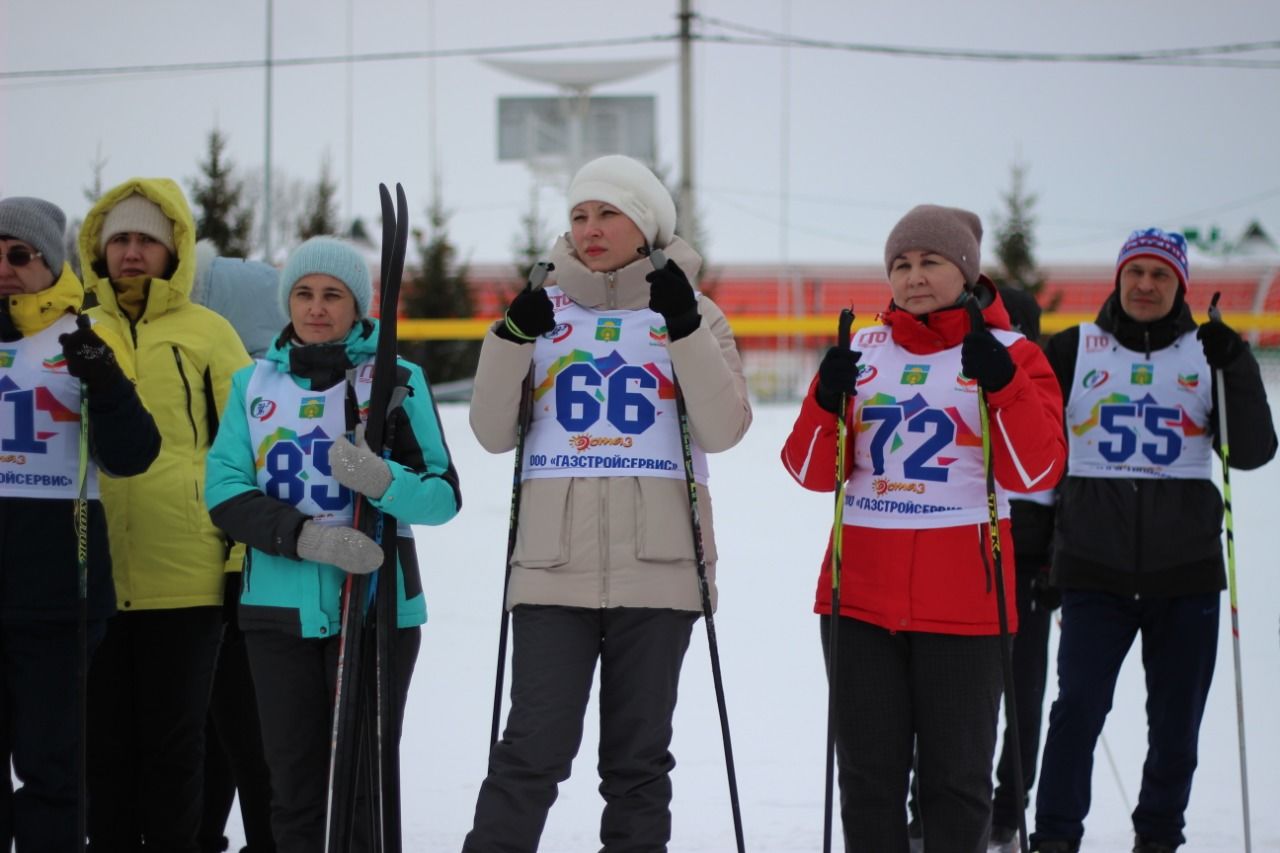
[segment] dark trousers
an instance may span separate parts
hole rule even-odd
[[[1021,788],[1023,797],[1029,794],[1035,781],[1047,677],[1048,649],[1052,612],[1037,599],[1033,583],[1037,576],[1033,573],[1020,573],[1016,580],[1018,630],[1012,644],[1012,663],[1015,707],[1017,711],[1021,766],[1023,776]],[[992,825],[1015,828],[1020,825],[1019,787],[1014,775],[1012,738],[1006,711],[1003,746],[996,770],[996,787],[993,800]]]
[[[512,610],[513,630],[511,706],[502,739],[491,748],[488,773],[478,795],[473,826],[462,847],[470,853],[530,853],[537,850],[548,813],[579,749],[596,662],[600,661],[600,741],[598,754],[599,790],[605,802],[600,829],[602,853],[663,853],[670,838],[673,757],[669,751],[681,666],[699,613],[665,609],[629,608],[598,609],[520,605]]]
[[[1033,840],[1077,840],[1083,837],[1083,822],[1089,810],[1094,748],[1112,703],[1118,673],[1135,637],[1140,634],[1147,692],[1148,748],[1138,805],[1132,816],[1136,833],[1148,839],[1176,846],[1184,842],[1185,811],[1198,758],[1198,734],[1216,659],[1220,594],[1138,598],[1088,591],[1067,591],[1063,593],[1062,626],[1058,656],[1059,693],[1051,709],[1036,805],[1036,830]]]
[[[88,747],[89,834],[92,853],[132,853],[144,849],[149,853],[198,853],[197,837],[202,807],[204,735],[211,685],[222,629],[220,608],[212,606],[122,613],[109,619],[105,637],[90,668]]]
[[[228,573],[224,614],[227,619],[214,679],[206,736],[203,813],[199,840],[202,853],[215,853],[227,849],[227,840],[223,834],[235,796],[239,794],[240,810],[248,853],[275,853],[270,820],[270,780],[263,749],[255,694],[244,637],[236,619],[240,588],[240,573]]]
[[[315,853],[324,849],[332,728],[332,712],[340,638],[310,639],[268,629],[244,632],[256,692],[264,749],[272,787],[271,820],[276,849],[282,853]],[[395,693],[397,719],[402,722],[409,687],[421,642],[421,630],[416,627],[397,630],[394,649],[396,668]],[[369,849],[367,801],[360,799],[355,817],[355,850]],[[365,674],[371,679],[374,674],[370,668]]]
[[[913,754],[917,749],[918,798],[925,848],[963,853],[985,853],[990,828],[992,767],[1001,690],[999,637],[975,637],[891,631],[847,617],[839,617],[836,741],[842,825],[847,853],[906,853],[909,848],[905,812]],[[829,616],[820,617],[822,647],[829,662]]]
[[[78,824],[81,730],[79,707],[79,680],[80,642],[76,622],[0,622],[0,753],[4,756],[5,771],[0,787],[0,848],[6,851],[15,843],[18,853],[63,853],[78,849],[76,830]],[[91,620],[87,627],[87,653],[91,656],[105,632],[105,620]],[[10,763],[20,786],[15,792],[8,771]]]

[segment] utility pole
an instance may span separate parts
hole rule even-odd
[[[681,154],[681,174],[678,192],[678,220],[682,225],[681,231],[692,239],[697,227],[693,177],[694,169],[693,135],[692,72],[692,47],[691,26],[693,14],[692,9],[692,0],[680,0],[680,72]]]
[[[264,195],[263,220],[263,258],[268,263],[272,262],[271,228],[272,210],[272,183],[271,179],[272,165],[272,87],[273,39],[272,35],[273,17],[273,0],[266,0],[266,48],[265,73],[264,136],[264,167],[263,190]]]

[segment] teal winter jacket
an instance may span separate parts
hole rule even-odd
[[[206,504],[215,523],[234,539],[247,544],[239,616],[243,630],[275,629],[310,638],[335,637],[340,631],[340,593],[347,574],[336,566],[300,560],[296,548],[300,528],[311,516],[286,501],[268,495],[259,486],[255,458],[264,449],[252,447],[250,416],[265,411],[265,403],[247,400],[251,380],[259,369],[286,375],[298,388],[317,392],[330,389],[373,360],[377,336],[377,321],[361,320],[339,344],[303,346],[293,343],[291,327],[279,335],[262,360],[235,373],[219,431],[207,459]],[[392,481],[385,494],[370,503],[402,524],[440,525],[454,517],[461,506],[460,488],[426,379],[419,366],[399,360],[396,380],[409,390],[401,409],[390,417]],[[427,617],[413,537],[404,534],[398,538],[398,626],[409,627],[422,624]],[[302,434],[308,424],[300,411],[293,419],[285,406],[276,429],[303,445],[315,433]],[[347,410],[365,409],[363,399]]]

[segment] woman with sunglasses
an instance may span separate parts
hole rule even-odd
[[[0,201],[0,755],[20,786],[14,791],[7,772],[0,787],[0,850],[76,850],[83,844],[77,837],[83,721],[79,711],[87,660],[99,644],[116,605],[104,513],[98,498],[98,472],[125,477],[145,471],[159,452],[160,436],[131,381],[132,368],[115,336],[79,316],[85,291],[64,258],[64,212],[48,201],[13,196]],[[82,640],[77,626],[82,618],[86,632]],[[87,586],[81,590],[81,572],[87,572]]]

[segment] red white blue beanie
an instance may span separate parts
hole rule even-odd
[[[1154,228],[1136,230],[1131,233],[1119,252],[1116,264],[1116,275],[1118,284],[1120,273],[1125,264],[1138,257],[1152,257],[1169,264],[1174,270],[1180,282],[1180,289],[1185,292],[1189,282],[1189,268],[1187,254],[1187,244],[1185,238],[1181,233]]]
[[[666,247],[674,236],[677,214],[676,207],[668,189],[650,169],[635,159],[622,155],[608,155],[595,159],[582,166],[572,180],[568,193],[568,204],[570,212],[579,204],[588,201],[604,202],[614,206],[629,218],[639,229],[650,246],[656,248]]]
[[[289,299],[293,287],[299,279],[311,274],[322,274],[330,276],[342,282],[352,294],[360,317],[368,317],[372,298],[372,287],[369,266],[362,254],[351,244],[343,240],[322,236],[309,239],[292,252],[280,274],[279,300],[286,316],[291,316],[289,309]]]

